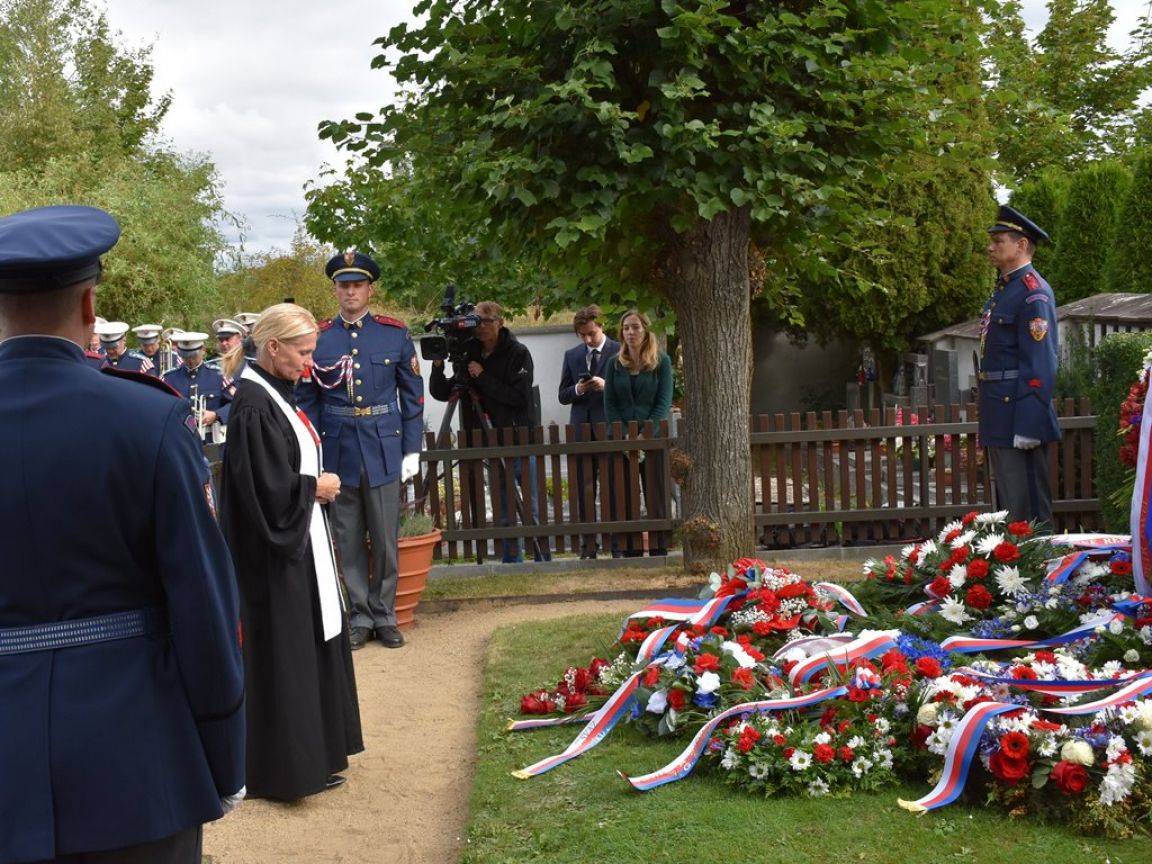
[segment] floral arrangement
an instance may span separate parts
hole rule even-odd
[[[1120,407],[1119,427],[1117,433],[1121,438],[1119,457],[1121,464],[1133,471],[1136,469],[1141,422],[1149,386],[1149,376],[1152,369],[1152,349],[1145,356],[1135,382],[1131,386],[1127,395]]]

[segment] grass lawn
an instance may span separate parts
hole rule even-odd
[[[1149,864],[1152,860],[1152,840],[1108,841],[1008,817],[974,804],[956,804],[919,818],[898,808],[896,798],[918,798],[930,789],[929,783],[843,799],[759,798],[726,786],[717,774],[702,768],[685,780],[647,793],[634,792],[615,772],[643,774],[669,762],[687,742],[651,742],[623,724],[593,751],[533,780],[515,780],[510,772],[565,749],[580,727],[512,733],[504,730],[525,692],[558,679],[565,665],[586,664],[595,654],[603,655],[621,623],[617,616],[582,616],[541,624],[523,624],[498,630],[490,644],[478,738],[478,759],[464,864],[523,864],[528,861],[555,864],[686,862],[693,864],[845,864],[849,862],[924,864],[955,861],[982,864]]]

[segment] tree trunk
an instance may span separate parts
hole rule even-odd
[[[680,237],[669,261],[665,291],[675,310],[683,352],[685,415],[680,432],[681,449],[688,455],[688,463],[677,466],[677,477],[683,488],[684,514],[683,538],[685,567],[692,572],[722,570],[730,561],[754,552],[753,493],[749,439],[749,414],[752,361],[748,256],[750,212],[744,207],[698,224]]]

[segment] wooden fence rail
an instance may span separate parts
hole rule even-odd
[[[428,471],[417,478],[412,495],[418,508],[431,513],[445,534],[436,557],[482,560],[502,557],[504,540],[525,542],[527,558],[535,551],[578,552],[597,543],[603,556],[615,547],[623,555],[666,548],[680,523],[679,490],[673,481],[671,457],[677,443],[666,422],[657,426],[574,426],[461,433],[454,446],[438,447],[431,432],[423,455]],[[756,523],[760,545],[768,548],[894,542],[925,536],[967,510],[990,508],[993,492],[983,450],[978,447],[975,406],[941,405],[916,412],[889,410],[792,413],[752,418],[749,439]],[[1057,408],[1064,437],[1048,451],[1054,510],[1059,530],[1094,530],[1101,524],[1092,473],[1094,418],[1087,400],[1067,400]]]

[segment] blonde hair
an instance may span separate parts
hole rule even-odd
[[[620,338],[623,343],[623,328],[625,320],[629,317],[635,316],[640,322],[644,330],[644,337],[639,350],[639,365],[636,371],[642,372],[655,370],[659,364],[659,349],[656,341],[651,332],[649,319],[642,313],[635,309],[630,309],[623,314],[619,320]],[[632,360],[630,352],[626,346],[622,346],[617,356],[618,363],[625,369],[632,370]]]
[[[292,303],[281,303],[269,307],[259,314],[251,330],[251,338],[256,350],[257,358],[263,358],[269,341],[289,342],[318,331],[318,326],[315,318],[307,309]],[[244,343],[242,340],[224,355],[222,366],[226,375],[233,378],[244,361]]]

